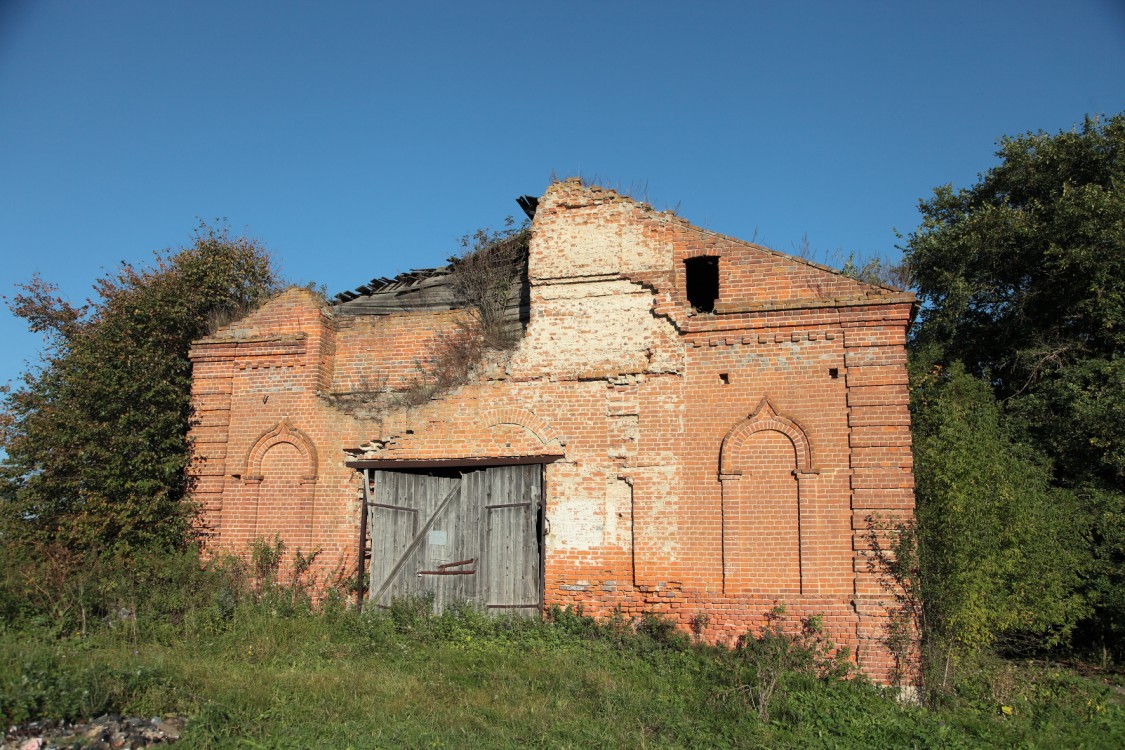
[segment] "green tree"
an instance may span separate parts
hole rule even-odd
[[[1125,501],[1125,262],[1125,113],[1103,119],[1086,118],[1080,129],[1054,134],[1041,132],[1000,139],[999,162],[968,189],[938,188],[933,197],[921,203],[923,225],[908,237],[904,260],[922,301],[920,321],[913,344],[945,363],[963,362],[968,373],[987,381],[1010,423],[1049,459],[1042,467],[1052,485],[1077,497],[1080,511],[1070,523],[1088,531],[1085,595],[1096,611],[1088,626],[1105,641],[1119,638],[1125,619],[1125,532],[1121,531]]]
[[[909,276],[907,267],[902,264],[895,264],[877,255],[869,257],[861,263],[857,263],[855,253],[851,252],[844,258],[839,271],[845,275],[864,283],[902,289],[909,289],[912,285],[912,281]]]
[[[1028,636],[1050,646],[1062,640],[1089,609],[1079,592],[1084,550],[1083,528],[1075,522],[1075,498],[1071,492],[1053,486],[1046,460],[1012,431],[986,382],[967,374],[959,362],[948,368],[936,365],[913,374],[914,446],[916,459],[918,551],[923,583],[922,592],[930,640],[951,647],[953,652],[977,651],[1005,638]]]
[[[0,445],[7,454],[0,469],[0,527],[4,540],[60,544],[73,549],[127,552],[146,547],[178,548],[188,540],[192,510],[183,499],[188,489],[184,471],[190,459],[189,427],[191,370],[187,354],[191,341],[207,333],[215,317],[242,314],[277,288],[277,278],[268,255],[258,243],[201,225],[191,246],[175,253],[157,253],[151,267],[138,268],[126,263],[94,284],[98,298],[78,308],[55,295],[55,287],[36,277],[8,302],[13,312],[47,339],[42,366],[25,374],[21,386],[6,392],[0,405]]]

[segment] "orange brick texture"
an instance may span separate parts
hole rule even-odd
[[[531,320],[515,351],[490,363],[472,382],[423,406],[361,414],[336,407],[329,395],[406,385],[428,358],[428,342],[451,326],[460,312],[411,312],[365,317],[336,315],[308,291],[293,289],[194,346],[195,496],[203,508],[200,525],[212,550],[243,550],[253,538],[279,533],[291,548],[320,549],[322,570],[353,570],[358,549],[361,478],[344,463],[355,458],[404,459],[558,457],[545,468],[544,600],[547,605],[580,605],[593,615],[661,613],[686,627],[706,621],[705,637],[725,643],[763,624],[765,612],[782,602],[794,618],[819,613],[834,641],[851,649],[862,668],[876,680],[887,680],[892,660],[882,641],[890,597],[867,566],[865,517],[905,518],[914,510],[904,345],[915,298],[910,294],[858,282],[825,268],[709,231],[614,193],[570,180],[553,184],[539,202],[530,247]],[[687,303],[685,258],[718,257],[720,293],[713,313],[698,313]]]

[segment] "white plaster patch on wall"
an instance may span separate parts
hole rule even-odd
[[[638,227],[636,240],[624,246],[621,252],[620,259],[621,272],[625,274],[634,273],[647,273],[672,270],[673,261],[673,246],[669,235],[662,233],[659,237],[654,235],[641,233]]]
[[[523,372],[548,370],[553,373],[577,375],[611,369],[618,372],[642,372],[646,370],[660,328],[669,324],[651,316],[652,294],[638,284],[624,281],[610,281],[539,288],[535,290],[538,313],[530,325],[518,351],[513,357],[511,371],[515,377]],[[661,341],[666,344],[667,336],[661,336]]]
[[[547,540],[548,551],[593,551],[603,546],[605,535],[605,521],[604,472],[599,469],[591,471],[573,467],[571,471],[556,471],[553,477],[548,515],[550,523],[550,533]]]
[[[631,547],[632,525],[632,487],[624,480],[614,477],[610,477],[606,480],[604,538],[606,544],[623,548]]]
[[[671,323],[664,319],[654,319],[656,324],[652,326],[652,341],[649,351],[649,361],[648,372],[657,373],[678,373],[683,372],[684,358],[684,345],[682,340]]]
[[[657,552],[667,561],[676,562],[679,557],[681,535],[677,520],[683,516],[682,510],[679,506],[683,500],[676,488],[684,486],[677,465],[640,466],[630,470],[633,481],[633,489],[639,499],[643,497],[645,501],[642,507],[636,509],[634,517],[634,537],[637,541],[638,550],[647,553]]]
[[[587,211],[568,211],[564,219],[547,226],[540,226],[533,242],[530,275],[533,280],[563,278],[604,274],[615,274],[621,272],[623,252],[629,254],[630,263],[641,263],[641,258],[633,258],[645,244],[640,225],[629,220],[625,213],[628,209],[622,206],[611,212],[604,208]],[[597,214],[597,220],[585,224],[581,220],[583,212],[592,217]]]
[[[557,283],[537,285],[533,289],[532,294],[533,308],[544,302],[560,300],[577,300],[589,298],[612,297],[634,294],[641,294],[651,298],[651,293],[635,282],[622,279],[591,279],[569,283]]]
[[[622,415],[611,418],[609,425],[610,430],[609,434],[610,442],[608,453],[608,458],[627,461],[635,456],[639,437],[639,417],[635,415]]]

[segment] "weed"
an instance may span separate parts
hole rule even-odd
[[[664,747],[880,747],[969,748],[991,746],[1107,748],[1125,746],[1125,707],[1112,690],[1055,664],[987,660],[961,665],[949,695],[938,709],[901,705],[864,680],[846,679],[850,665],[828,643],[816,618],[790,623],[780,608],[771,613],[762,632],[744,637],[734,651],[691,643],[658,614],[591,619],[581,608],[552,608],[544,619],[510,616],[496,618],[470,603],[452,603],[436,616],[427,597],[395,601],[387,610],[370,607],[360,616],[345,606],[323,603],[318,611],[289,589],[315,585],[274,541],[260,543],[258,555],[202,562],[193,554],[97,563],[103,580],[67,581],[84,570],[65,573],[66,598],[47,597],[10,568],[0,571],[0,607],[11,616],[0,621],[0,721],[8,725],[32,719],[76,719],[109,712],[150,716],[173,712],[192,716],[182,741],[185,747]],[[709,625],[700,617],[692,624],[697,638]],[[51,612],[64,612],[65,626],[49,621]],[[24,567],[53,564],[41,558],[24,562]],[[82,605],[86,607],[86,631],[79,631]],[[123,621],[114,608],[128,609],[131,620]]]
[[[684,633],[679,630],[675,621],[656,613],[644,612],[635,625],[637,633],[646,636],[659,645],[672,648],[683,649],[687,644],[687,639]]]
[[[322,392],[317,394],[328,405],[356,417],[373,420],[379,422],[386,411],[393,407],[394,392],[388,385],[390,378],[389,373],[378,371],[372,375],[361,375],[353,390],[334,392]]]
[[[416,363],[417,374],[406,386],[392,394],[391,403],[400,408],[416,407],[426,403],[441,394],[446,393],[468,382],[476,369],[484,359],[486,350],[484,333],[478,321],[470,317],[459,320],[453,330],[440,332],[429,345],[429,361]]]
[[[434,594],[428,591],[393,599],[387,611],[392,622],[398,632],[407,632],[419,630],[428,624],[433,613]]]
[[[668,632],[657,617],[593,619],[574,609],[556,609],[551,619],[486,616],[478,607],[454,605],[433,616],[424,597],[357,615],[347,609],[306,616],[278,617],[268,602],[246,597],[237,606],[225,630],[209,634],[181,626],[172,638],[152,640],[142,626],[137,645],[92,627],[88,637],[44,641],[36,630],[0,630],[0,720],[11,724],[31,718],[71,718],[108,711],[149,716],[178,711],[192,717],[182,741],[185,747],[637,747],[882,747],[969,748],[987,746],[1121,746],[1125,712],[1110,691],[1056,666],[995,663],[1010,670],[993,684],[983,680],[962,686],[957,706],[935,710],[900,705],[864,681],[830,679],[839,674],[814,620],[787,624],[782,612],[760,636],[747,637],[736,652],[689,645],[656,647],[648,632]],[[766,722],[742,700],[715,700],[716,690],[735,664],[743,670],[738,684],[747,686],[769,671],[768,662],[751,655],[762,651],[789,668],[771,698]]]
[[[585,614],[582,605],[561,607],[553,604],[547,611],[548,620],[567,635],[583,638],[596,638],[601,634],[602,628],[596,619]]]
[[[696,642],[700,642],[705,632],[710,624],[710,616],[706,613],[698,613],[691,617],[689,624],[691,631]]]
[[[460,241],[463,251],[459,257],[451,258],[454,291],[460,303],[467,306],[475,320],[472,328],[484,349],[501,350],[511,348],[518,336],[506,314],[512,302],[512,295],[521,282],[520,270],[527,256],[530,231],[526,227],[517,229],[513,225],[513,219],[509,217],[503,230],[496,231],[486,228],[465,236]]]
[[[868,569],[877,575],[881,588],[893,596],[895,604],[889,608],[883,641],[894,659],[891,677],[894,685],[923,687],[924,663],[920,649],[922,638],[930,631],[926,628],[925,613],[921,592],[921,567],[918,554],[917,535],[913,521],[892,524],[870,514],[865,520],[866,524],[865,538],[868,546]]]
[[[739,693],[745,696],[763,722],[769,722],[770,708],[786,680],[793,675],[802,675],[825,679],[841,679],[852,675],[852,670],[847,649],[837,649],[825,633],[819,616],[812,616],[802,619],[796,629],[789,625],[784,605],[779,604],[766,614],[765,625],[758,634],[745,634],[739,638],[731,660],[735,686]]]
[[[256,586],[260,594],[268,590],[274,588],[277,584],[281,561],[284,557],[285,543],[276,534],[272,543],[260,537],[252,541],[250,552],[251,564]]]
[[[520,269],[525,269],[530,232],[526,227],[516,229],[510,216],[503,230],[482,229],[461,239],[462,254],[449,259],[454,296],[465,313],[456,320],[452,329],[439,333],[430,345],[425,358],[417,362],[418,374],[403,388],[393,394],[391,401],[394,406],[404,408],[419,406],[468,382],[490,352],[510,351],[520,338],[519,320],[509,317],[509,310],[519,299],[512,299],[523,283]]]
[[[31,642],[10,634],[0,637],[0,714],[6,725],[45,717],[72,720],[94,716],[120,706],[132,696],[153,688],[167,688],[169,682],[160,671],[149,666],[128,666],[103,659],[105,654],[84,655],[74,650],[73,642],[65,642],[59,647]]]

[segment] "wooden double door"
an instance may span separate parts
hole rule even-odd
[[[537,612],[542,604],[542,526],[543,466],[538,464],[447,469],[367,470],[368,529],[371,545],[369,600],[379,606],[388,606],[395,598],[431,594],[437,612],[454,602],[467,600],[493,610]]]

